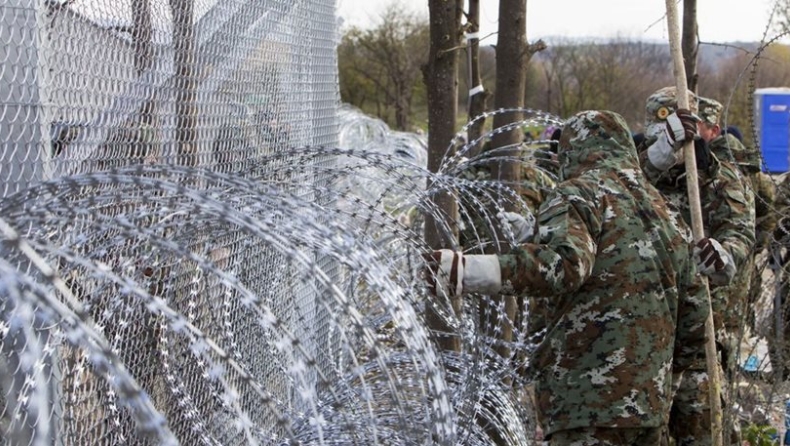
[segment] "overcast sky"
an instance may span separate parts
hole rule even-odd
[[[655,40],[666,40],[665,2],[660,0],[528,0],[527,36],[529,40],[552,36],[609,38],[617,36]],[[749,41],[760,41],[765,27],[768,22],[772,0],[698,0],[698,16],[700,39],[706,42]],[[400,3],[412,11],[428,16],[428,0],[337,0],[338,14],[346,25],[368,26],[376,21],[385,7],[394,2]],[[498,2],[494,0],[482,0],[481,37],[496,31],[496,24],[498,16]],[[496,36],[487,38],[485,43],[496,44]],[[775,32],[769,31],[770,38]]]

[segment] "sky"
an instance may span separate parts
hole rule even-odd
[[[527,37],[530,42],[542,38],[562,36],[569,38],[598,38],[603,39],[617,37],[667,41],[665,10],[665,2],[660,0],[528,0],[527,19]],[[706,42],[761,41],[774,0],[698,0],[698,17],[700,40]],[[409,10],[428,17],[428,0],[337,0],[337,11],[345,26],[354,25],[365,27],[375,24],[382,11],[393,2],[401,3]],[[498,16],[498,2],[494,0],[481,0],[481,38],[496,32]],[[496,35],[487,38],[483,44],[496,44]],[[775,35],[775,31],[769,31],[769,38]],[[682,16],[682,4],[678,4],[679,10]]]

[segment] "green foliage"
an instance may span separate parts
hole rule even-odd
[[[657,89],[674,84],[667,43],[654,43],[625,38],[613,38],[600,42],[554,39],[546,50],[530,58],[527,76],[526,107],[547,111],[565,117],[585,109],[609,109],[624,115],[633,132],[643,131],[645,98]],[[395,2],[384,14],[378,24],[369,29],[351,28],[345,30],[338,51],[341,99],[385,121],[393,128],[403,130],[427,129],[427,94],[420,69],[427,63],[429,40],[429,25],[425,19],[406,12]],[[772,44],[760,56],[758,68],[753,80],[750,64],[754,55],[753,46],[722,49],[713,45],[700,47],[699,93],[722,102],[727,108],[722,124],[739,126],[748,146],[753,144],[751,118],[754,110],[749,88],[790,86],[790,48],[786,45]],[[486,90],[494,94],[495,80],[495,47],[480,47],[480,69]],[[459,128],[467,121],[465,110],[468,100],[466,51],[459,48]]]
[[[751,446],[773,446],[779,444],[778,435],[776,428],[769,426],[750,424],[743,432],[743,439]]]
[[[367,113],[378,117],[394,128],[400,130],[412,130],[416,117],[413,108],[415,104],[426,106],[427,97],[422,79],[421,67],[427,62],[429,43],[429,26],[426,20],[404,10],[394,2],[385,12],[376,26],[366,29],[353,27],[344,31],[338,51],[338,62],[341,97],[344,102],[352,104]]]

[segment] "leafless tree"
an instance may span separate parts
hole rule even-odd
[[[681,43],[688,88],[692,91],[697,91],[698,79],[697,64],[699,44],[698,39],[697,8],[697,0],[683,0],[683,14],[682,37]]]
[[[394,115],[393,126],[399,130],[411,130],[413,113],[412,106],[415,92],[420,76],[421,66],[425,64],[428,54],[428,23],[414,14],[408,13],[400,4],[392,3],[384,12],[378,25],[369,30],[351,29],[344,35],[339,50],[341,85],[341,94],[346,101],[358,106],[361,100],[372,99],[383,108],[378,110],[378,117],[388,121],[390,114]]]

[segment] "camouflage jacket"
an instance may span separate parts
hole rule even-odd
[[[758,248],[764,248],[777,224],[776,213],[772,210],[776,197],[776,186],[770,177],[761,171],[761,159],[759,153],[753,148],[746,148],[734,135],[726,134],[716,138],[709,143],[711,151],[718,158],[733,164],[739,168],[744,180],[745,188],[754,195],[756,234]]]
[[[731,285],[724,287],[711,287],[712,293],[712,304],[714,308],[714,321],[717,328],[723,328],[732,333],[739,334],[744,323],[754,266],[754,254],[759,245],[760,250],[767,245],[767,239],[772,232],[775,225],[775,218],[769,209],[774,200],[774,192],[770,187],[773,183],[766,184],[757,163],[744,163],[742,158],[734,155],[746,153],[747,149],[736,137],[730,134],[726,134],[718,137],[709,142],[709,148],[716,158],[723,160],[738,168],[744,188],[744,195],[749,209],[754,212],[755,224],[755,244],[752,248],[751,253],[738,270]]]
[[[731,255],[739,268],[750,253],[755,240],[755,225],[754,208],[749,206],[750,201],[743,183],[743,178],[736,167],[730,163],[719,160],[714,154],[706,158],[707,166],[698,165],[699,188],[705,235],[718,241]],[[690,208],[688,200],[685,169],[683,165],[677,166],[663,173],[654,168],[647,158],[645,150],[640,153],[642,167],[647,177],[668,200],[680,210],[687,224],[691,224]],[[649,139],[642,147],[647,148],[653,142]]]
[[[492,212],[494,208],[491,198],[504,194],[515,212],[531,212],[535,214],[547,195],[555,187],[555,182],[551,175],[537,165],[534,160],[524,161],[521,165],[520,180],[518,184],[504,184],[491,177],[492,163],[499,162],[505,158],[489,154],[493,152],[482,152],[484,153],[463,163],[456,176],[472,183],[466,184],[466,189],[459,194],[461,198],[459,204],[462,208],[461,216],[463,224],[460,233],[460,243],[466,249],[476,250],[483,247],[494,238],[494,225],[499,224]],[[513,194],[509,197],[501,192],[507,190],[501,186],[506,186]]]
[[[545,433],[590,426],[631,428],[658,427],[666,423],[671,402],[670,389],[672,372],[681,372],[704,354],[704,324],[708,314],[700,282],[689,253],[690,232],[677,212],[672,212],[659,193],[643,176],[630,134],[622,118],[612,112],[583,112],[568,120],[560,141],[559,158],[563,179],[539,210],[536,243],[523,245],[499,259],[504,287],[535,295],[550,296],[548,332],[534,355],[538,408]]]
[[[783,245],[787,244],[790,239],[790,175],[786,173],[779,178],[776,191],[775,210],[777,214],[777,225],[774,234],[776,240]]]
[[[705,237],[716,239],[731,255],[739,272],[730,286],[710,287],[715,326],[718,330],[725,326],[736,327],[743,314],[742,310],[748,293],[748,276],[743,270],[747,269],[755,242],[755,213],[754,196],[737,167],[731,163],[719,159],[712,153],[698,149],[698,167],[699,189]],[[691,225],[691,219],[686,182],[685,166],[679,165],[664,173],[652,168],[644,150],[641,155],[643,169],[653,183],[673,205],[680,209],[686,223]],[[735,143],[740,144],[734,137],[728,135]],[[716,150],[715,143],[707,147]],[[645,144],[646,149],[652,140]]]

